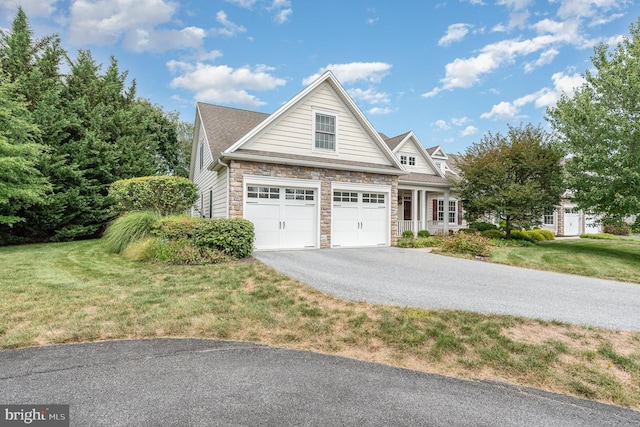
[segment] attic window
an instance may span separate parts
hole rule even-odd
[[[407,156],[403,155],[402,156],[401,154],[400,159],[401,164],[406,165],[407,163]]]
[[[316,113],[315,120],[315,148],[318,149],[335,151],[336,139],[336,117],[328,115]]]
[[[415,166],[415,157],[411,156],[409,158],[409,165],[411,166]]]

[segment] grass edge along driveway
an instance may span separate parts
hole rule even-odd
[[[100,340],[166,337],[187,337],[244,341],[338,355],[463,378],[490,379],[562,393],[640,410],[640,333],[606,330],[499,315],[488,315],[462,311],[417,309],[348,302],[324,294],[277,273],[259,262],[249,261],[211,266],[175,266],[134,263],[106,252],[101,241],[92,241],[0,248],[0,349]]]

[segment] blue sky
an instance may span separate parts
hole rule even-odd
[[[107,65],[110,54],[118,59],[120,68],[137,81],[138,94],[169,111],[179,111],[182,120],[193,121],[196,100],[270,113],[303,89],[316,76],[330,68],[379,132],[394,136],[413,129],[425,147],[440,145],[449,153],[462,152],[488,132],[504,132],[508,124],[532,123],[545,125],[544,116],[546,107],[554,104],[563,91],[569,93],[582,83],[582,75],[590,67],[594,44],[604,43],[616,45],[640,16],[640,7],[630,0],[392,0],[330,0],[318,1],[286,0],[0,0],[0,27],[8,29],[19,3],[24,8],[36,37],[56,33],[61,36],[64,48],[74,57],[78,49],[90,49],[97,62]]]

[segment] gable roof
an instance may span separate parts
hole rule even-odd
[[[196,107],[201,119],[203,125],[213,158],[217,158],[223,151],[227,149],[270,116],[268,114],[198,102]]]
[[[426,149],[430,156],[445,159],[449,158],[442,148],[443,147],[439,145],[437,146],[431,147]]]
[[[424,173],[417,173],[413,172],[409,175],[424,176],[436,176],[444,179],[445,177],[444,173],[437,167],[429,154],[412,130],[401,135],[385,140],[385,142],[393,151],[396,154],[401,147],[410,140],[413,140],[413,142],[429,165],[430,165],[431,169],[436,172],[436,175],[431,175]],[[408,177],[404,176],[403,179]]]
[[[389,162],[391,168],[399,174],[407,174],[404,168],[380,135],[338,81],[331,71],[327,71],[321,76],[303,90],[243,136],[232,145],[223,151],[221,155],[225,157],[233,158],[235,153],[242,149],[244,145],[248,144],[264,130],[284,116],[297,105],[313,93],[321,85],[326,83],[333,89],[345,106],[379,150],[382,154]],[[306,161],[315,161],[322,164],[323,159],[309,157]],[[389,171],[389,166],[380,165],[382,171]]]

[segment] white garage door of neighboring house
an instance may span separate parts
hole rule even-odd
[[[585,218],[585,233],[588,234],[596,234],[601,233],[601,228],[599,223],[598,222],[598,217],[594,215],[587,215]]]
[[[580,235],[580,211],[575,207],[565,207],[564,212],[564,235],[567,236]]]
[[[388,211],[389,207],[388,193],[334,190],[332,196],[332,247],[348,247],[367,246],[388,245],[389,225]]]
[[[311,248],[317,247],[318,226],[317,213],[317,190],[312,188],[303,188],[257,185],[247,185],[244,217],[254,223],[256,249],[288,249]]]

